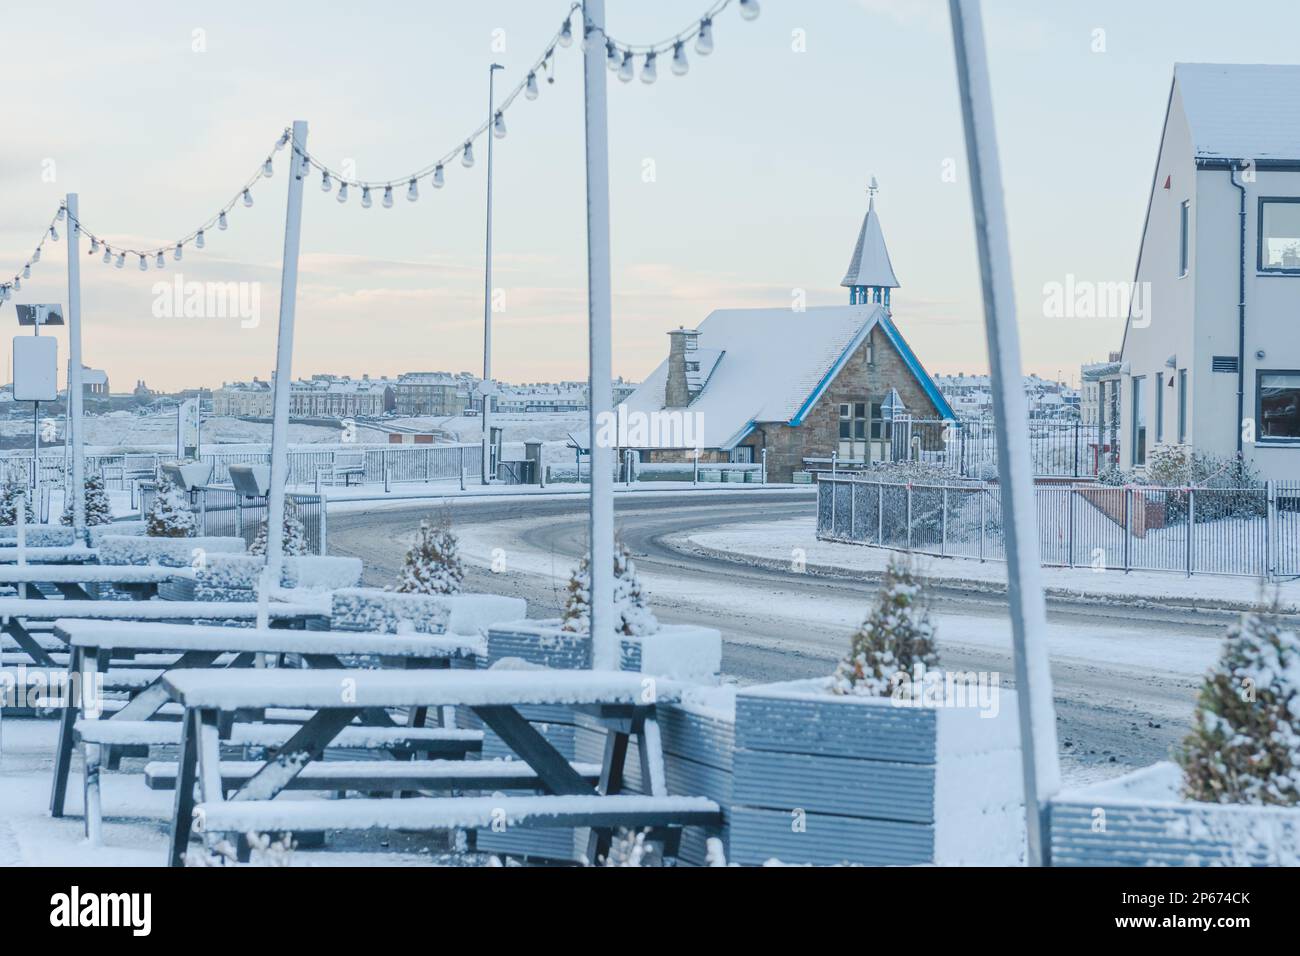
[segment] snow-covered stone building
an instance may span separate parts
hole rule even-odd
[[[1121,466],[1142,469],[1156,445],[1183,444],[1224,458],[1240,454],[1267,479],[1300,476],[1300,336],[1295,335],[1295,319],[1300,310],[1300,66],[1179,64],[1175,68],[1136,269],[1136,286],[1125,329],[1120,368]]]
[[[811,459],[869,462],[893,459],[899,453],[892,429],[899,416],[938,422],[956,415],[898,329],[892,313],[892,291],[899,288],[875,209],[873,184],[872,195],[842,287],[849,289],[849,305],[817,308],[727,309],[713,312],[696,328],[670,331],[669,355],[621,407],[629,425],[619,444],[639,450],[643,461],[685,461],[698,451],[701,461],[760,462],[765,450],[770,481],[787,481]],[[927,449],[943,440],[940,426],[915,432]]]

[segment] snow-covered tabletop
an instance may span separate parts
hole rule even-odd
[[[349,655],[376,655],[410,658],[434,658],[467,657],[485,652],[482,639],[472,636],[446,636],[370,634],[354,632],[245,628],[165,623],[137,623],[122,621],[60,619],[55,621],[55,633],[73,646],[142,651],[218,651],[236,653],[271,653]]]
[[[651,680],[640,674],[610,671],[490,670],[397,671],[355,670],[257,670],[225,671],[177,669],[168,673],[162,680],[174,698],[188,707],[230,710],[241,708],[288,707],[317,709],[453,705],[480,707],[538,704],[573,705],[629,705],[650,706],[677,700],[682,690],[678,684]]]
[[[29,547],[22,550],[26,563],[66,563],[89,562],[95,560],[98,554],[97,549],[76,545],[59,547]],[[19,549],[15,546],[0,547],[0,564],[17,564]]]
[[[99,583],[104,584],[155,584],[170,580],[176,576],[178,569],[153,566],[79,564],[28,564],[23,566],[0,566],[0,584],[40,583],[59,584]]]
[[[258,606],[256,602],[143,601],[99,600],[57,600],[8,597],[0,597],[0,616],[47,620],[65,618],[120,620],[256,619]],[[320,606],[311,604],[271,602],[268,606],[268,616],[274,619],[289,619],[322,616]]]

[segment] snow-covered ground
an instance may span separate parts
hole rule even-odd
[[[1043,578],[1049,594],[1064,597],[1095,597],[1118,603],[1141,601],[1187,603],[1247,607],[1276,592],[1285,605],[1300,609],[1300,581],[1288,581],[1265,587],[1261,581],[1244,577],[1203,574],[1188,576],[1174,572],[1151,572],[1057,568],[1043,568]],[[900,552],[868,546],[821,541],[816,538],[816,519],[812,516],[781,521],[734,525],[723,530],[696,532],[683,536],[685,543],[712,553],[789,567],[801,559],[810,572],[840,573],[850,571],[878,573]],[[1007,567],[1003,562],[915,555],[913,559],[922,575],[938,582],[982,588],[1005,588]]]
[[[568,446],[569,433],[586,434],[588,416],[586,411],[575,413],[494,414],[489,424],[502,429],[503,457],[508,460],[522,459],[525,441],[543,441],[543,460],[545,465],[572,465],[575,461],[574,450]],[[433,417],[426,416],[385,420],[384,425],[418,431],[441,431],[459,442],[480,443],[483,437],[481,417],[471,416]]]

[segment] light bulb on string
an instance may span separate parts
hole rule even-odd
[[[146,257],[141,253],[138,258],[139,258],[139,263],[138,265],[139,271],[147,271],[148,267]]]
[[[370,208],[372,205],[372,199],[370,193],[370,189],[368,186],[363,188],[361,202],[362,208]]]
[[[165,256],[163,251],[159,250],[156,256],[156,268],[161,270],[165,268]]]
[[[525,89],[525,95],[528,100],[536,100],[539,95],[539,89],[535,72],[530,72],[527,77]]]
[[[228,227],[226,212],[222,211],[219,215],[218,220],[218,228],[225,231]]]
[[[34,251],[33,255],[31,258],[31,263],[39,263],[41,256],[41,248],[39,245]]]
[[[635,66],[632,52],[629,49],[624,55],[618,74],[618,79],[622,82],[626,83],[631,81],[634,77],[634,72]]]
[[[689,62],[687,59],[683,42],[679,40],[675,43],[672,60],[672,72],[678,76],[683,76],[687,74],[689,70]]]
[[[195,242],[196,248],[203,249],[205,246],[205,237],[204,230],[199,229],[195,236]]]
[[[558,38],[560,45],[567,48],[571,46],[573,39],[571,17],[564,21]]]
[[[646,54],[643,67],[641,74],[641,81],[646,84],[653,84],[657,78],[657,54],[653,51]]]
[[[339,203],[346,203],[348,198],[348,184],[342,181],[336,198]]]
[[[472,142],[467,141],[464,146],[461,159],[462,165],[467,168],[474,166],[474,158]]]
[[[298,178],[303,178],[310,172],[310,160],[306,154],[302,154],[299,167]]]
[[[116,259],[115,264],[115,268],[121,269],[124,267],[125,255],[124,253],[119,252]]]
[[[61,206],[58,211],[56,219],[61,222],[65,220],[66,211],[66,207]]]
[[[23,278],[29,278],[31,273],[30,261],[29,263],[25,264],[22,275]]]
[[[445,180],[444,167],[442,163],[438,163],[432,175],[431,181],[434,188],[442,189],[445,184]]]
[[[263,164],[262,171],[263,177],[270,178],[273,176],[274,169],[272,159],[269,155]]]
[[[50,238],[54,241],[59,241],[59,235],[57,230],[53,224],[49,230],[49,234]]]
[[[183,256],[183,243],[178,242],[175,247],[173,253],[173,257],[175,261],[180,261]]]
[[[242,197],[243,204],[246,208],[253,206],[253,199],[250,190],[246,188],[243,190]]]
[[[417,201],[419,196],[417,179],[413,177],[409,180],[406,198],[411,202]]]
[[[323,171],[322,174],[321,184],[320,188],[324,193],[330,191],[332,187],[331,178],[328,171]]]
[[[760,8],[758,0],[739,0],[739,8],[742,18],[748,21],[753,21],[760,15]]]
[[[712,19],[708,17],[701,19],[695,45],[695,49],[698,55],[706,56],[712,53],[714,48],[712,26]]]
[[[112,256],[112,252],[111,248],[106,245],[105,248],[103,258],[102,260],[105,265],[111,262]]]
[[[493,135],[499,139],[503,139],[507,134],[507,130],[502,111],[498,111],[495,115],[495,119],[493,125]]]
[[[611,40],[607,40],[606,45],[607,56],[606,63],[610,71],[617,71],[622,61],[619,49]]]
[[[100,244],[98,239],[92,237],[92,241],[89,253],[91,255],[97,254],[99,249]]]
[[[392,187],[391,186],[386,186],[382,200],[382,205],[386,208],[391,208],[393,204],[393,198]]]
[[[289,141],[291,137],[290,131],[286,129],[276,143],[276,150],[282,150]]]
[[[18,277],[16,275],[13,281],[12,288],[15,291],[21,291],[21,279]]]

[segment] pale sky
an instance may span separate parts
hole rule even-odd
[[[785,305],[802,288],[810,305],[847,303],[841,281],[866,205],[865,187],[873,173],[881,183],[877,205],[901,287],[894,299],[895,318],[925,364],[937,374],[987,369],[950,37],[943,0],[763,0],[760,19],[745,23],[733,5],[715,22],[715,53],[678,78],[662,63],[657,84],[609,82],[615,373],[639,380],[667,354],[667,329],[699,324],[713,308]],[[189,232],[235,194],[292,119],[310,122],[309,149],[334,165],[354,161],[359,178],[393,179],[450,151],[485,118],[488,64],[504,63],[498,89],[514,86],[563,19],[566,0],[281,4],[229,0],[219,6],[177,2],[144,8],[87,2],[10,5],[4,28],[4,147],[0,155],[0,276],[19,272],[64,193],[77,190],[87,227],[127,246],[161,245]],[[1295,62],[1300,3],[1262,0],[1238,8],[1207,0],[1096,0],[1075,4],[987,0],[985,8],[1026,371],[1075,380],[1079,365],[1120,346],[1121,321],[1045,319],[1042,286],[1066,278],[1130,281],[1174,62]],[[485,142],[473,170],[452,164],[440,193],[422,181],[420,201],[362,210],[356,194],[342,207],[312,179],[306,188],[294,375],[481,369]],[[230,227],[161,272],[111,268],[82,254],[85,362],[108,370],[115,392],[141,379],[163,390],[267,375],[274,362],[287,166],[280,152],[274,177],[254,186],[255,207],[231,212]],[[494,374],[510,382],[586,378],[586,301],[581,49],[558,49],[556,82],[508,111],[509,137],[497,141],[494,285],[504,291],[505,310],[494,317]],[[154,318],[152,284],[179,274],[189,281],[260,281],[262,324],[250,330],[237,319]],[[609,34],[631,43],[663,40],[693,21],[709,0],[608,0]],[[65,242],[48,244],[15,302],[66,302]]]

